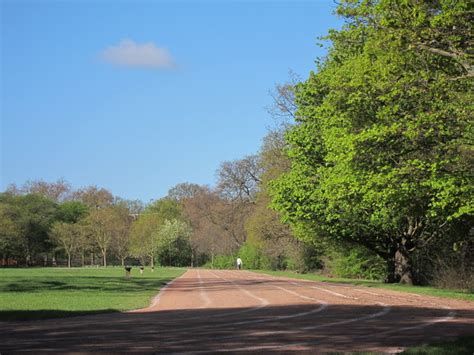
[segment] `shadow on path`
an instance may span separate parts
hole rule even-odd
[[[33,351],[88,352],[99,351],[142,352],[198,352],[237,351],[288,351],[293,350],[320,351],[393,351],[402,347],[410,346],[474,334],[474,310],[449,310],[424,307],[392,306],[389,310],[377,305],[354,305],[332,304],[322,310],[318,310],[319,304],[273,306],[257,309],[228,308],[212,309],[197,309],[140,313],[115,313],[25,322],[0,322],[0,351]],[[456,312],[456,319],[447,319],[449,312]],[[68,315],[81,314],[81,312],[68,312]]]

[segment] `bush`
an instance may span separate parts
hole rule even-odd
[[[214,261],[208,261],[204,266],[205,268],[220,269],[232,269],[236,267],[236,262],[233,256],[223,255],[219,255],[214,257]]]
[[[328,254],[325,264],[326,272],[335,277],[351,278],[375,280],[380,280],[384,278],[386,273],[386,262],[381,257],[362,247],[353,247],[348,250],[335,250]]]
[[[436,287],[447,289],[460,290],[466,290],[470,292],[474,292],[474,275],[473,270],[469,270],[461,265],[446,264],[443,266],[439,265],[439,269],[435,273],[433,279],[432,284]]]
[[[264,251],[260,248],[256,246],[249,243],[245,243],[240,249],[238,254],[242,260],[243,264],[243,268],[250,269],[272,269],[272,264],[270,258],[264,254]]]
[[[468,231],[465,227],[459,230],[455,229],[446,233],[442,239],[436,239],[422,248],[415,251],[412,258],[414,277],[415,283],[423,285],[431,285],[437,287],[449,289],[474,291],[474,229]]]

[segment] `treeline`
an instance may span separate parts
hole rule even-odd
[[[64,179],[54,182],[30,181],[19,187],[12,185],[0,195],[0,250],[3,265],[51,265],[64,264],[76,266],[139,263],[143,265],[198,266],[205,265],[218,268],[233,267],[239,253],[247,268],[312,269],[318,267],[318,261],[312,260],[315,249],[309,244],[295,239],[289,226],[282,223],[278,214],[269,208],[268,182],[289,167],[289,159],[282,153],[283,134],[282,130],[271,132],[266,138],[261,153],[237,160],[222,163],[217,172],[217,184],[213,187],[187,183],[181,183],[170,189],[167,196],[145,205],[139,201],[121,199],[105,189],[91,186],[75,190]]]
[[[14,187],[0,195],[0,247],[3,257],[29,263],[38,255],[49,258],[57,252],[86,264],[88,258],[99,255],[105,266],[108,258],[117,263],[134,260],[146,264],[233,267],[236,256],[241,257],[246,268],[292,269],[301,271],[316,270],[335,276],[372,278],[395,282],[428,284],[467,289],[474,289],[474,164],[472,20],[468,1],[368,1],[345,0],[338,5],[337,13],[346,19],[346,25],[323,39],[328,46],[328,55],[318,61],[318,68],[304,81],[293,76],[287,84],[277,86],[273,96],[275,103],[270,112],[281,119],[279,126],[267,134],[257,154],[222,163],[217,172],[217,183],[212,187],[186,183],[178,184],[163,198],[147,205],[114,197],[107,190],[91,187],[73,191],[64,183],[29,182],[20,189]]]
[[[304,263],[300,258],[300,252],[304,250],[303,245],[294,239],[288,227],[279,222],[277,214],[267,208],[268,196],[262,191],[262,185],[268,178],[264,171],[270,172],[264,163],[275,165],[277,160],[254,155],[240,160],[223,163],[218,171],[218,182],[215,188],[188,183],[180,183],[170,190],[167,196],[145,205],[139,201],[121,199],[105,189],[91,186],[75,190],[64,179],[54,182],[30,181],[19,187],[12,185],[0,195],[0,250],[3,266],[63,265],[76,266],[138,263],[142,265],[199,266],[206,264],[210,267],[231,267],[240,251],[247,267],[258,268],[262,267],[271,268],[302,267]],[[265,154],[275,153],[281,148],[273,146],[278,140],[269,136]]]
[[[132,214],[141,212],[144,207],[141,202],[123,200],[114,196],[108,190],[92,186],[74,191],[64,179],[51,183],[40,181],[29,181],[20,188],[12,184],[4,193],[0,194],[0,250],[2,257],[2,265],[56,265],[56,256],[65,256],[70,267],[73,257],[80,256],[80,265],[101,263],[107,266],[107,259],[112,255],[120,260],[130,255],[129,234],[133,219]]]

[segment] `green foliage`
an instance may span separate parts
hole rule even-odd
[[[342,1],[338,12],[346,17],[348,23],[341,31],[331,31],[327,37],[332,43],[328,56],[320,65],[318,73],[311,73],[308,80],[295,88],[297,106],[296,125],[287,133],[288,155],[292,160],[291,170],[271,183],[272,206],[296,229],[310,230],[307,239],[347,241],[365,246],[392,263],[391,278],[412,282],[411,253],[435,238],[442,238],[467,216],[471,216],[474,197],[472,142],[473,81],[469,80],[462,58],[441,55],[436,51],[426,49],[425,36],[435,36],[437,43],[452,43],[462,49],[465,44],[462,38],[454,39],[446,26],[453,18],[453,13],[465,20],[467,1],[459,1],[452,12],[447,0],[433,3],[408,1],[399,6],[393,1]]]
[[[187,223],[174,219],[172,220],[165,220],[164,224],[162,224],[156,234],[156,245],[158,260],[161,265],[186,266],[190,265],[191,253],[190,241],[189,240],[192,230]]]
[[[465,336],[452,341],[443,342],[439,342],[427,345],[410,348],[403,352],[403,354],[412,355],[421,355],[425,354],[436,355],[471,355],[474,348],[474,336]]]
[[[242,259],[243,267],[247,269],[261,269],[268,268],[270,264],[268,257],[265,257],[263,250],[247,242],[240,248],[238,252],[238,256]]]
[[[68,223],[76,223],[87,215],[89,210],[88,206],[83,203],[79,201],[66,201],[58,206],[57,217],[58,220]]]
[[[68,267],[71,267],[71,257],[74,252],[79,248],[81,233],[81,226],[77,224],[61,222],[55,222],[52,227],[49,234],[49,238],[51,242],[66,253],[68,257]]]
[[[232,256],[228,255],[217,255],[219,256],[215,256],[213,260],[207,262],[204,266],[205,268],[220,269],[232,269],[236,268],[236,260],[237,259]],[[244,267],[245,269],[245,265],[244,263]]]
[[[155,215],[157,219],[159,219],[160,224],[166,220],[181,219],[182,211],[182,207],[180,203],[176,200],[169,198],[163,198],[158,200],[157,200],[152,203],[146,208],[145,213],[150,213]]]
[[[325,264],[326,272],[328,272],[335,277],[371,280],[383,280],[386,272],[386,262],[379,256],[362,247],[351,247],[353,248],[342,249],[333,251],[327,256]]]
[[[40,195],[32,194],[21,196],[15,196],[8,193],[2,193],[0,196],[0,203],[3,211],[0,217],[5,218],[2,223],[8,226],[8,233],[2,237],[2,243],[5,251],[11,253],[10,255],[31,264],[37,254],[48,250],[51,246],[48,239],[48,233],[51,226],[55,219],[57,211],[57,204],[54,202]]]
[[[160,227],[160,219],[154,213],[143,213],[133,224],[131,230],[131,251],[132,255],[140,259],[141,263],[145,265],[147,257],[150,261],[150,263],[154,263],[156,255],[158,244],[156,237]]]
[[[19,233],[20,233],[19,226],[15,222],[15,216],[10,205],[0,202],[0,252],[4,255],[13,255],[20,252],[21,249]]]

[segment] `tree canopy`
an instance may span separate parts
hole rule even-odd
[[[332,42],[327,57],[319,63],[318,71],[310,74],[308,80],[296,86],[296,124],[287,132],[288,154],[292,161],[291,170],[272,184],[273,205],[292,224],[310,226],[313,238],[344,239],[367,246],[388,260],[391,268],[390,279],[411,282],[410,254],[434,238],[442,238],[455,223],[472,222],[474,187],[472,158],[472,101],[473,84],[463,63],[467,55],[447,56],[425,47],[433,41],[439,48],[451,45],[453,51],[464,48],[465,42],[447,29],[457,14],[465,14],[467,2],[438,1],[434,2],[396,1],[343,1],[337,11],[348,20],[342,31],[333,31],[325,38]]]

